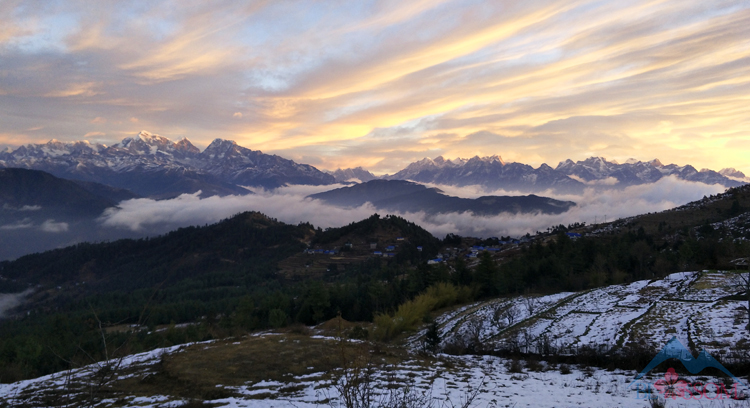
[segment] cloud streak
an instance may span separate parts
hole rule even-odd
[[[256,190],[256,194],[244,196],[212,197],[202,199],[196,194],[190,195],[186,194],[170,200],[135,199],[121,202],[118,208],[108,209],[100,218],[101,224],[106,227],[128,229],[135,231],[166,231],[180,226],[201,225],[218,221],[244,211],[258,211],[286,223],[310,222],[319,227],[339,227],[365,218],[377,212],[384,216],[388,212],[374,207],[368,203],[360,207],[345,209],[330,206],[319,201],[306,198],[310,194],[332,188],[327,186],[291,186],[272,191]],[[611,190],[605,191],[589,189],[581,196],[559,195],[554,198],[573,201],[579,204],[566,213],[553,215],[535,214],[512,215],[508,214],[481,218],[468,213],[453,213],[434,215],[427,215],[423,213],[395,213],[420,225],[438,237],[442,237],[449,233],[482,237],[506,235],[518,236],[543,230],[555,225],[579,222],[593,223],[595,219],[602,221],[605,217],[609,220],[650,212],[663,211],[709,195],[725,191],[723,187],[683,181],[670,176],[664,178],[653,184],[634,186],[621,190]],[[515,193],[504,191],[485,191],[478,187],[461,187],[437,186],[450,195],[472,198],[487,194],[504,195]]]
[[[405,3],[388,0],[256,2],[239,4],[228,0],[185,7],[182,2],[100,1],[95,8],[82,1],[54,3],[4,2],[0,9],[0,119],[4,126],[0,143],[16,145],[30,141],[75,140],[87,135],[111,144],[144,128],[174,138],[187,136],[203,147],[216,137],[238,140],[240,144],[331,169],[363,164],[378,172],[394,172],[415,159],[445,155],[449,157],[500,154],[506,159],[537,165],[597,155],[619,160],[635,157],[717,169],[730,165],[748,173],[750,94],[750,3],[725,0],[648,1],[616,2],[597,0],[497,1],[423,0]]]

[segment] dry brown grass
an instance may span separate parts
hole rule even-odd
[[[115,394],[138,395],[143,396],[164,395],[197,400],[225,398],[236,394],[231,390],[216,385],[235,387],[257,383],[261,381],[278,381],[289,385],[279,390],[282,394],[295,392],[296,377],[308,376],[307,380],[317,378],[321,381],[329,381],[331,373],[341,366],[341,343],[333,338],[313,338],[307,335],[290,332],[259,336],[251,336],[238,340],[224,340],[208,344],[198,344],[186,347],[183,351],[166,356],[147,374],[141,373],[113,384],[111,391]],[[373,346],[368,343],[346,343],[346,353],[361,353],[363,346],[372,356],[377,365],[397,364],[411,357],[403,348]],[[257,394],[253,398],[266,398],[267,394]],[[308,377],[319,373],[318,377]]]

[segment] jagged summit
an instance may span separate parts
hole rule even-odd
[[[547,166],[541,166],[537,169],[521,163],[507,163],[498,155],[481,157],[477,155],[469,159],[457,158],[453,160],[446,160],[441,156],[434,159],[425,158],[417,162],[412,163],[402,170],[385,178],[391,180],[410,180],[422,183],[430,183],[462,186],[471,185],[478,185],[490,189],[502,189],[523,192],[541,192],[552,189],[562,192],[579,192],[583,190],[583,184]]]
[[[145,130],[143,130],[136,136],[142,140],[147,141],[153,139],[162,139],[162,137],[158,135],[154,134],[152,134]]]
[[[734,187],[742,184],[743,177],[729,177],[710,170],[698,172],[693,166],[665,165],[657,159],[650,161],[643,161],[631,158],[622,163],[599,156],[595,156],[576,162],[570,159],[559,162],[556,169],[544,164],[536,168],[520,163],[505,163],[500,156],[476,157],[469,159],[446,160],[442,155],[432,159],[427,158],[411,163],[399,172],[383,177],[390,180],[410,180],[424,183],[443,184],[461,186],[475,185],[490,189],[502,189],[523,192],[543,192],[549,189],[559,193],[579,193],[587,186],[598,186],[602,188],[622,188],[632,185],[652,183],[666,176],[673,176],[682,180]]]
[[[657,181],[666,176],[673,176],[682,180],[712,184],[720,184],[726,187],[734,187],[743,184],[709,169],[698,171],[690,165],[680,166],[674,164],[664,165],[658,158],[647,162],[634,159],[629,159],[622,164],[612,161],[608,161],[602,157],[591,157],[585,160],[576,162],[569,160],[560,163],[556,170],[568,176],[581,180],[585,183],[593,185],[602,184],[611,185],[615,187],[625,187],[633,185],[652,183]]]
[[[655,167],[664,167],[664,166],[660,160],[655,158],[651,161],[648,163]]]
[[[739,171],[734,168],[725,168],[721,170],[718,173],[726,177],[744,179],[747,177],[746,176],[743,172]]]
[[[196,154],[200,153],[200,150],[196,147],[185,137],[184,136],[181,140],[174,144],[175,149],[179,150],[180,151],[192,154]]]
[[[497,155],[481,157],[477,155],[469,159],[462,158],[458,157],[454,159],[445,159],[442,155],[431,159],[426,157],[416,162],[411,163],[407,168],[413,168],[411,169],[421,168],[438,167],[436,168],[451,167],[462,167],[471,162],[476,163],[480,162],[485,163],[497,163],[501,165],[505,164],[501,157]]]
[[[341,183],[352,182],[367,182],[378,178],[377,176],[360,166],[354,168],[338,169],[331,173],[337,182],[343,182]]]
[[[287,184],[331,184],[335,181],[333,177],[311,166],[297,163],[274,155],[268,155],[239,146],[235,141],[216,139],[202,152],[185,137],[175,143],[168,138],[143,130],[133,137],[126,137],[121,142],[108,147],[102,144],[91,144],[87,142],[60,142],[54,139],[45,144],[28,144],[11,151],[0,153],[0,167],[16,167],[46,171],[58,177],[97,182],[131,190],[140,195],[163,198],[200,190],[206,195],[245,194],[249,191],[239,186],[258,186],[274,188]]]

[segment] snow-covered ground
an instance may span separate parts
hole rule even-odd
[[[542,362],[543,371],[531,371],[525,368],[516,373],[508,371],[509,360],[490,356],[454,356],[440,355],[436,363],[426,367],[417,359],[404,362],[377,373],[371,385],[378,395],[387,396],[387,389],[397,385],[396,393],[425,398],[435,407],[459,407],[470,400],[473,407],[647,407],[649,395],[640,387],[631,385],[635,373],[631,372],[588,369],[570,366],[570,373],[563,374],[558,366],[550,366]],[[226,407],[291,408],[304,408],[336,406],[338,391],[325,377],[323,372],[291,378],[286,381],[262,381],[237,387],[216,386],[232,392],[234,396],[204,402]],[[66,384],[76,380],[87,381],[99,366],[92,366],[85,369],[62,373],[12,384],[0,384],[0,406],[38,406],[39,396],[53,389],[64,389]],[[168,395],[145,396],[127,395],[100,400],[93,406],[100,407],[148,407],[155,408],[178,407],[187,401]],[[747,401],[733,399],[726,395],[717,396],[714,391],[701,396],[676,397],[667,401],[667,407],[747,407]],[[123,367],[137,366],[147,373],[149,365],[156,364],[163,353],[181,353],[183,347],[173,347],[135,355],[122,362]],[[382,399],[376,394],[374,401]]]
[[[699,350],[703,348],[713,354],[724,354],[732,351],[732,347],[746,335],[747,313],[742,313],[747,301],[728,299],[743,291],[738,285],[739,276],[735,273],[702,271],[674,273],[661,280],[643,281],[605,287],[577,293],[564,293],[542,297],[524,296],[476,303],[437,317],[442,339],[469,338],[479,332],[478,339],[485,349],[503,349],[511,345],[534,352],[540,336],[548,337],[553,346],[559,349],[587,346],[609,349],[636,341],[645,341],[658,349],[675,335],[684,345],[692,345]],[[416,345],[425,331],[421,331],[411,338],[411,344]]]
[[[500,347],[513,338],[523,342],[522,331],[527,339],[547,335],[559,346],[591,345],[613,347],[635,339],[647,339],[659,348],[674,335],[685,345],[691,344],[717,355],[731,350],[745,335],[746,316],[739,313],[742,302],[726,298],[738,292],[733,274],[704,271],[674,274],[662,280],[637,282],[601,288],[578,293],[563,293],[541,297],[527,296],[476,303],[461,307],[437,317],[441,335],[446,340],[476,332],[486,348]],[[633,383],[635,372],[618,370],[612,371],[573,366],[568,369],[544,362],[534,363],[520,362],[520,369],[511,370],[510,360],[492,356],[439,356],[427,359],[412,351],[407,358],[378,368],[371,383],[377,401],[394,393],[428,401],[435,408],[461,407],[470,397],[472,407],[648,407],[649,393],[644,392],[643,384],[653,384],[664,375],[649,373],[644,383]],[[329,374],[310,366],[307,374],[230,385],[216,384],[224,396],[205,402],[227,407],[298,408],[337,406],[338,390]],[[44,396],[57,390],[56,406],[76,407],[104,367],[100,364],[10,384],[0,384],[0,407],[11,406],[41,407],[50,405]],[[276,339],[283,345],[286,341],[284,334],[266,332],[247,336],[239,341],[229,340],[171,347],[130,356],[117,363],[113,383],[131,377],[144,378],[155,372],[163,357],[227,347],[239,347],[240,343]],[[188,401],[183,396],[162,395],[108,394],[92,406],[98,407],[177,407]],[[707,394],[691,393],[667,399],[667,407],[748,407],[748,400],[735,400],[726,395],[717,395],[714,387],[708,387]],[[699,375],[684,378],[690,382],[716,383],[720,381]],[[336,342],[333,338],[318,335],[310,337],[311,341]],[[414,335],[409,342],[414,349],[419,343],[421,332]],[[740,387],[742,398],[749,392]]]

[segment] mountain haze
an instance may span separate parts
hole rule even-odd
[[[93,184],[87,184],[87,188],[72,181],[61,179],[41,171],[13,168],[0,169],[0,205],[2,205],[2,215],[6,216],[12,213],[22,213],[32,215],[40,213],[47,217],[56,216],[99,216],[106,208],[115,206],[118,202],[91,191],[114,192],[105,186]]]
[[[130,191],[90,182],[84,182],[61,179],[43,171],[15,168],[0,168],[0,260],[9,259],[34,252],[70,245],[84,241],[96,241],[130,237],[134,235],[128,231],[109,229],[105,230],[98,227],[97,219],[107,208],[116,207],[119,201],[139,197]]]

